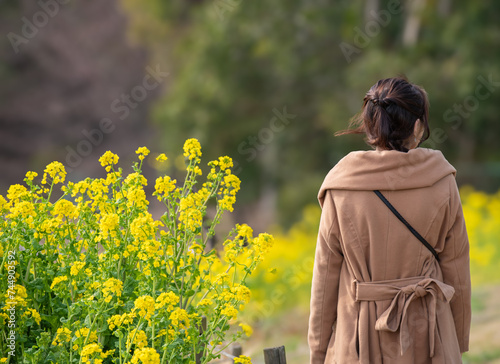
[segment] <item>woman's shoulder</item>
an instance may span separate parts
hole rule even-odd
[[[446,159],[441,151],[425,148],[418,148],[405,152],[401,152],[393,150],[385,150],[355,151],[351,152],[338,161],[326,176],[320,189],[319,198],[329,189],[358,190],[395,190],[417,188],[430,186],[448,175],[456,176],[456,170]]]

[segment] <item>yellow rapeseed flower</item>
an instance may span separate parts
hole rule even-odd
[[[61,282],[69,280],[67,276],[58,276],[60,277],[55,277],[50,287],[50,289],[53,289],[57,284]]]
[[[227,195],[228,194],[232,195],[233,197],[240,189],[241,182],[240,180],[236,175],[232,174],[228,174],[224,176],[224,180],[222,184],[222,185],[226,187],[223,189],[223,193]]]
[[[88,328],[84,327],[83,328],[77,329],[75,332],[75,336],[78,338],[83,337],[84,339],[87,338],[87,334],[89,337],[88,340],[89,343],[96,342],[97,342],[98,339],[97,334],[95,330],[93,331],[88,335],[89,333],[90,330]]]
[[[156,157],[156,161],[161,162],[167,161],[167,159],[168,159],[164,153],[162,153]]]
[[[196,158],[196,159],[200,157],[201,157],[202,153],[201,152],[201,146],[198,140],[194,138],[192,138],[185,141],[183,148],[184,152],[184,156],[189,158],[190,161]]]
[[[143,295],[135,300],[134,303],[134,311],[139,309],[139,317],[143,317],[147,320],[149,320],[154,313],[155,309],[155,299],[148,295]]]
[[[195,166],[193,170],[194,174],[199,175],[201,176],[202,174],[202,170],[197,166]]]
[[[236,299],[236,300],[241,301],[245,303],[247,303],[250,301],[251,293],[250,289],[244,285],[236,284],[232,287],[231,286],[231,291],[234,295]]]
[[[0,196],[0,211],[2,211],[7,203],[6,199],[1,195]]]
[[[202,299],[197,305],[197,307],[207,307],[212,305],[213,303],[212,299],[206,298]]]
[[[187,312],[183,309],[179,308],[177,308],[170,314],[169,318],[173,327],[176,328],[185,328],[189,327],[190,323],[189,316]]]
[[[220,209],[229,211],[233,212],[233,206],[236,201],[235,195],[239,191],[241,182],[239,178],[235,175],[231,174],[224,175],[223,181],[221,182],[221,186],[218,194],[224,196],[218,199],[218,205]]]
[[[171,180],[170,176],[165,176],[163,177],[159,177],[156,179],[155,188],[155,194],[156,194],[159,201],[161,201],[163,197],[167,197],[168,194],[176,188],[176,180]]]
[[[222,156],[224,157],[219,157],[218,162],[218,164],[221,170],[224,171],[229,168],[233,167],[233,162],[231,158],[227,156]]]
[[[111,171],[113,165],[117,164],[119,159],[118,155],[115,154],[110,151],[106,151],[99,159],[99,161],[101,164],[101,166],[105,167],[106,171],[109,172]]]
[[[135,351],[131,361],[132,364],[160,364],[160,356],[156,351],[155,349],[151,348],[142,348]]]
[[[141,174],[137,172],[133,172],[128,175],[127,176],[124,181],[124,184],[127,185],[140,185],[147,186],[147,179]]]
[[[251,358],[247,356],[243,355],[238,356],[240,357],[234,358],[234,363],[237,364],[237,363],[244,364],[252,364],[251,362]]]
[[[253,235],[253,229],[249,226],[247,224],[243,224],[241,225],[237,224],[236,227],[238,232],[238,236],[240,236],[249,240],[252,239]]]
[[[59,345],[61,346],[64,342],[68,342],[71,340],[71,336],[72,332],[67,328],[58,328],[56,333],[56,337],[54,339],[52,343],[53,346]]]
[[[214,198],[217,205],[207,222],[210,233],[221,218],[222,210],[232,211],[240,185],[240,179],[232,174],[233,160],[225,155],[208,164],[210,172],[203,184],[196,175],[202,175],[200,160],[202,153],[201,146],[197,139],[188,139],[184,145],[184,154],[178,158],[183,166],[188,159],[187,180],[179,183],[168,176],[157,177],[153,196],[167,202],[168,212],[156,221],[148,210],[147,180],[139,169],[137,160],[133,165],[134,173],[126,174],[117,167],[119,157],[108,150],[98,160],[107,172],[104,178],[87,178],[83,181],[69,182],[61,188],[64,196],[52,204],[47,198],[54,184],[64,182],[67,173],[61,163],[53,162],[45,168],[41,187],[33,186],[36,172],[27,172],[25,180],[27,188],[18,184],[10,187],[5,198],[0,195],[0,212],[7,218],[0,222],[0,235],[4,240],[7,235],[13,237],[8,242],[15,246],[27,230],[42,247],[26,246],[26,254],[33,254],[31,266],[24,267],[30,260],[19,260],[16,278],[18,282],[24,269],[38,276],[40,272],[49,274],[50,289],[62,303],[87,305],[99,314],[104,327],[92,327],[86,318],[87,311],[72,310],[73,318],[69,323],[59,320],[51,335],[52,344],[65,347],[53,348],[57,352],[73,352],[73,357],[85,364],[101,364],[128,355],[128,362],[135,364],[160,364],[160,356],[156,351],[172,342],[179,343],[169,355],[178,356],[180,351],[195,345],[195,325],[203,314],[212,313],[221,319],[213,327],[221,334],[214,339],[217,344],[225,339],[228,322],[234,323],[243,305],[250,301],[250,290],[239,282],[257,266],[256,262],[269,250],[273,242],[264,236],[254,237],[252,228],[245,224],[237,225],[224,247],[231,262],[229,268],[220,255],[205,249],[205,231],[201,229],[210,198]],[[41,326],[41,314],[31,304],[34,295],[20,286],[16,288],[16,305],[23,321]],[[179,295],[167,289],[181,276],[185,276],[180,287],[195,293],[190,308],[181,308]],[[113,350],[103,352],[108,339],[116,335],[127,343],[112,358]],[[152,154],[145,146],[135,150],[141,162]],[[241,323],[237,336],[252,334],[252,327]],[[164,153],[147,160],[152,165],[168,160]],[[132,282],[133,298],[124,291],[125,277]],[[5,308],[0,310],[0,326],[7,317]],[[251,359],[241,356],[239,363],[249,364]],[[8,245],[0,245],[0,254],[6,250]],[[168,161],[161,166],[169,168]]]
[[[28,308],[26,312],[26,315],[31,315],[33,319],[34,319],[37,324],[40,324],[41,320],[41,317],[39,313],[34,309]]]
[[[16,284],[14,287],[15,292],[16,291],[14,300],[11,299],[7,300],[11,303],[4,302],[6,303],[2,310],[5,310],[10,309],[11,306],[27,306],[26,297],[27,299],[27,294],[26,289],[24,286]],[[5,295],[6,298],[9,298],[9,293],[6,292]]]
[[[242,329],[242,330],[247,337],[249,337],[253,334],[253,330],[251,326],[247,324],[241,323],[239,325]]]
[[[231,304],[227,303],[226,303],[224,307],[221,311],[221,314],[226,316],[231,319],[236,319],[238,312]]]
[[[19,217],[26,219],[30,217],[34,217],[36,216],[35,207],[33,203],[29,201],[21,201],[16,203],[11,207],[9,216],[7,214],[7,218],[13,219]]]
[[[265,233],[261,233],[258,237],[254,238],[253,243],[254,249],[257,254],[254,259],[257,260],[262,260],[264,255],[269,252],[274,243],[274,239],[272,235]]]
[[[130,231],[132,235],[136,240],[140,241],[144,241],[154,236],[155,231],[159,223],[154,221],[151,214],[147,213],[148,214],[138,216],[134,219],[130,225]]]
[[[25,187],[19,184],[15,184],[10,186],[7,192],[7,198],[11,201],[19,200],[23,198],[28,195],[29,195],[29,193]]]
[[[148,199],[147,201],[146,195],[142,187],[140,186],[131,186],[126,192],[126,197],[128,201],[127,204],[128,207],[132,207],[134,206],[140,209],[145,209],[149,204]]]
[[[179,297],[173,292],[163,292],[157,297],[155,307],[156,309],[160,309],[166,306],[167,313],[173,310],[173,307],[179,303]]]
[[[53,215],[58,217],[61,221],[63,217],[70,219],[77,218],[78,214],[76,207],[73,203],[67,200],[63,199],[60,200],[59,200],[54,204],[54,208],[52,212]]]
[[[40,235],[49,235],[55,232],[55,231],[59,226],[62,222],[60,220],[56,218],[52,219],[47,219],[42,222],[41,224],[36,226],[37,232],[36,234],[35,232],[35,237],[37,237]]]
[[[133,329],[128,335],[127,340],[127,346],[132,345],[132,344],[137,346],[138,348],[142,348],[146,346],[147,344],[147,337],[146,333],[142,330]]]
[[[123,325],[127,325],[132,323],[135,316],[136,315],[132,314],[125,313],[121,315],[114,315],[110,318],[107,321],[110,330],[112,330],[116,327],[120,327]]]
[[[120,171],[116,172],[109,172],[107,175],[106,179],[105,184],[108,185],[116,183],[121,176],[121,175]]]
[[[117,214],[113,213],[105,213],[101,216],[100,225],[99,223],[100,230],[100,234],[99,234],[102,239],[106,239],[110,236],[116,238],[117,234],[116,230],[119,224],[119,217]]]
[[[180,210],[179,219],[180,223],[184,225],[186,229],[193,231],[199,228],[202,224],[203,215],[202,211],[211,193],[204,187],[197,192],[190,194],[180,200],[179,205],[179,212]]]
[[[54,161],[48,165],[44,171],[43,179],[42,180],[42,184],[46,184],[47,182],[47,177],[50,176],[54,184],[62,183],[65,181],[66,173],[64,165],[60,162]]]
[[[94,354],[101,354],[102,350],[99,344],[97,343],[92,343],[83,347],[83,348],[80,354],[81,355],[81,359],[84,363],[89,361],[89,357],[93,355]]]
[[[150,152],[148,148],[144,147],[139,147],[136,151],[136,152],[134,153],[139,154],[139,159],[142,161]]]
[[[30,171],[26,173],[26,179],[29,181],[33,181],[34,178],[38,176],[38,173],[31,171]]]
[[[83,262],[77,261],[73,263],[70,270],[70,274],[73,276],[76,276],[85,265],[87,263]]]
[[[105,299],[105,302],[109,303],[111,300],[113,296],[113,294],[117,296],[117,297],[121,297],[122,292],[123,288],[123,283],[119,280],[114,278],[110,278],[104,282],[104,287],[102,291]]]

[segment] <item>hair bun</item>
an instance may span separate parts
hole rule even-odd
[[[378,98],[372,98],[371,100],[374,105],[379,105],[384,108],[388,106],[389,105],[389,101],[388,103],[387,98],[380,99]]]
[[[406,142],[412,137],[416,120],[419,118],[424,127],[424,135],[421,141],[425,140],[429,137],[428,112],[429,105],[427,95],[424,89],[419,86],[410,83],[404,77],[381,79],[366,92],[363,98],[362,111],[352,118],[349,126],[355,126],[355,128],[335,133],[335,135],[352,134],[366,134],[366,141],[371,147],[387,150],[395,150],[407,152]]]

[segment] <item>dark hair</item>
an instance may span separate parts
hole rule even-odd
[[[335,133],[337,135],[366,133],[366,142],[373,147],[396,150],[404,152],[409,150],[403,145],[413,133],[416,120],[420,119],[424,127],[425,132],[420,142],[425,141],[429,136],[428,114],[429,104],[425,90],[419,86],[410,83],[403,77],[380,79],[365,95],[361,112],[354,116],[349,123],[349,129]]]

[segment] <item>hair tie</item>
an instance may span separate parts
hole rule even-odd
[[[381,99],[377,98],[370,99],[374,105],[379,105],[385,109],[389,104],[386,98]]]

